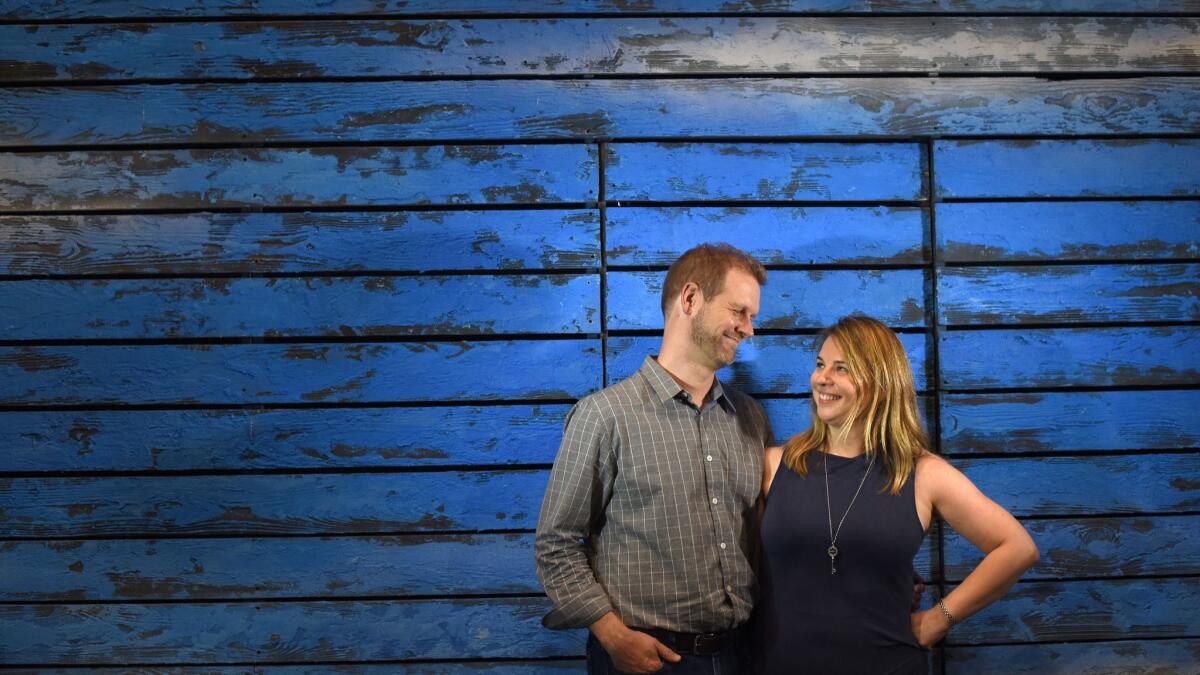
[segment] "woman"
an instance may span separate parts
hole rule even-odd
[[[760,573],[762,598],[757,612],[759,669],[769,673],[927,673],[927,650],[956,624],[1002,596],[1039,557],[1032,539],[1012,516],[981,493],[964,475],[931,452],[917,412],[915,387],[908,359],[895,333],[874,319],[851,315],[822,333],[811,379],[813,418],[810,429],[767,451],[764,471],[763,558]],[[935,513],[987,555],[962,584],[931,608],[911,614],[912,562]]]

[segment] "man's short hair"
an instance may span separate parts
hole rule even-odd
[[[753,276],[760,286],[765,285],[767,276],[764,266],[752,256],[726,243],[719,242],[699,245],[685,252],[669,268],[663,285],[661,304],[664,317],[668,315],[671,305],[688,282],[695,282],[707,301],[722,292],[726,275],[730,269],[739,269]]]

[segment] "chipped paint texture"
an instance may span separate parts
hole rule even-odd
[[[543,630],[544,599],[530,552],[545,483],[573,402],[633,372],[659,345],[662,274],[680,252],[703,241],[731,241],[770,267],[756,333],[720,377],[760,398],[780,442],[810,425],[809,377],[819,328],[857,311],[895,326],[914,371],[931,445],[1029,528],[1042,560],[1000,601],[956,627],[933,655],[945,673],[1190,673],[1200,661],[1200,538],[1200,181],[1200,2],[1192,0],[366,0],[297,3],[283,0],[0,0],[0,222],[0,669],[26,673],[207,672],[568,673],[583,670],[583,632]],[[944,523],[934,522],[913,564],[939,597],[965,579],[982,554]]]

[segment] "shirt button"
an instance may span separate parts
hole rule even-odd
[[[722,542],[719,545],[722,550],[726,549],[726,543]]]
[[[712,502],[713,504],[717,504],[718,502],[718,498],[712,498]]]
[[[706,459],[708,462],[712,462],[713,460],[713,459],[712,455],[708,455],[707,454]]]

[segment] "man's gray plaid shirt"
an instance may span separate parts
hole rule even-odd
[[[612,609],[627,626],[697,633],[729,630],[743,624],[751,614],[756,588],[750,560],[756,503],[761,487],[764,446],[774,442],[764,413],[757,401],[717,381],[702,410],[654,358],[648,357],[635,375],[578,402],[571,410],[540,513],[535,544],[538,576],[555,608],[542,620],[548,628],[585,628]]]

